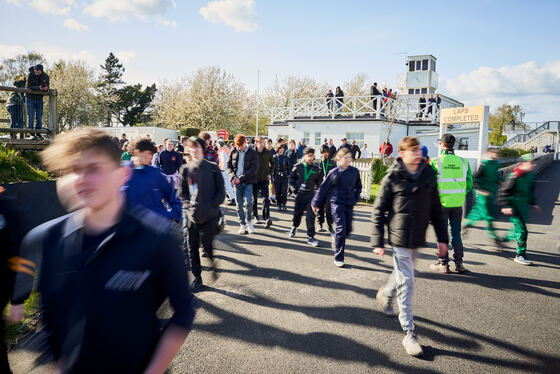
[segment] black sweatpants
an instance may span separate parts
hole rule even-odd
[[[216,219],[213,219],[201,224],[192,222],[188,222],[188,248],[191,270],[194,277],[201,277],[201,266],[199,249],[201,243],[210,260],[214,260],[213,251],[213,240],[216,234]]]
[[[288,180],[287,178],[275,178],[274,183],[274,189],[275,187],[277,205],[279,206],[286,205],[287,203]]]
[[[315,237],[315,214],[311,207],[311,202],[314,195],[313,191],[308,192],[299,192],[295,200],[295,204],[293,220],[293,227],[299,227],[304,211],[306,212],[307,237]]]
[[[326,221],[329,228],[332,228],[333,224],[333,219],[331,207],[331,203],[329,201],[325,201],[319,208],[318,213],[318,223],[322,226],[324,223],[326,218]]]
[[[263,219],[266,220],[270,217],[270,209],[269,188],[269,184],[268,180],[263,182],[258,182],[255,184],[253,184],[253,199],[252,201],[253,217],[258,220],[258,198],[259,192],[263,198],[263,202],[262,215]]]

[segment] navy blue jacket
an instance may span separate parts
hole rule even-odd
[[[289,168],[290,170],[297,164],[298,160],[298,156],[297,149],[292,150],[290,149],[289,149],[285,151],[285,154],[289,161]]]
[[[21,246],[20,256],[26,260],[29,272],[21,272],[16,275],[12,304],[21,304],[29,295],[33,285],[35,264],[39,272],[38,289],[41,293],[42,319],[48,335],[48,342],[55,359],[67,358],[68,373],[139,373],[144,371],[151,359],[161,334],[159,321],[156,312],[168,297],[174,313],[168,323],[190,331],[195,315],[196,300],[188,289],[187,272],[179,242],[176,235],[177,225],[142,207],[130,207],[127,203],[120,222],[106,232],[108,236],[91,252],[83,252],[84,237],[82,212],[78,211],[40,225],[27,234]]]
[[[181,202],[177,197],[173,188],[159,168],[149,165],[138,168],[134,168],[132,175],[125,187],[127,198],[133,205],[138,204],[152,211],[170,219],[175,219],[178,223],[181,219]],[[171,207],[171,211],[168,210],[161,200],[165,200]]]
[[[280,155],[281,154],[274,154],[274,168],[273,181],[278,180],[288,179],[289,174],[291,169],[290,166],[290,161],[288,157],[284,154]]]
[[[337,165],[328,175],[319,188],[312,201],[311,205],[317,207],[321,206],[324,201],[328,198],[331,203],[342,205],[353,206],[359,201],[362,188],[362,185],[358,169],[350,165],[346,170]]]
[[[168,175],[172,175],[179,171],[179,170],[183,164],[182,156],[177,152],[173,151],[170,152],[165,150],[161,152],[160,151],[158,161],[158,165],[164,174]]]

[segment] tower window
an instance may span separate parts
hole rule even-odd
[[[427,92],[427,88],[422,88],[421,91],[422,94],[426,94]]]
[[[428,59],[424,59],[423,61],[422,59],[422,69],[423,71],[427,71],[428,69]]]
[[[416,62],[416,69],[417,71],[421,70],[421,61],[419,60],[417,61]]]
[[[414,89],[408,89],[408,94],[412,95],[413,93],[414,95]]]
[[[415,71],[415,61],[409,61],[408,66],[409,64],[409,71],[411,72]]]
[[[435,72],[436,66],[436,62],[435,60],[431,60],[430,69],[430,70]]]

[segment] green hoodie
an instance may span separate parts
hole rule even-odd
[[[15,105],[23,105],[24,101],[24,94],[22,93],[16,92],[12,92],[10,96],[6,105],[6,106]],[[25,81],[20,80],[16,80],[15,82],[14,80],[14,86],[17,88],[25,88]]]

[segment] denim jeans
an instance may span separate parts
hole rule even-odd
[[[252,197],[253,185],[245,183],[239,183],[235,188],[236,196],[236,200],[237,212],[239,220],[240,225],[246,225],[246,223],[252,221]],[[246,212],[245,214],[244,207],[244,199],[246,202]]]
[[[23,128],[24,126],[23,115],[23,106],[21,105],[7,105],[7,110],[10,115],[10,128]]]
[[[401,326],[404,331],[414,331],[412,303],[414,290],[414,250],[406,248],[393,246],[393,271],[387,283],[383,289],[385,296],[390,297],[397,297],[397,303],[399,310],[399,319]]]
[[[26,101],[28,120],[28,128],[33,129],[34,118],[36,120],[35,125],[35,129],[42,129],[43,102],[43,98],[38,99],[26,97]]]

